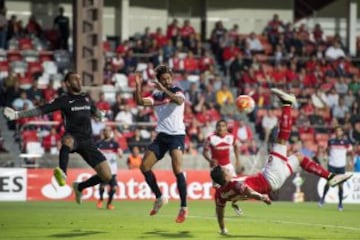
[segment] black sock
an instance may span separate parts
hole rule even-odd
[[[100,200],[102,201],[103,200],[104,188],[102,185],[99,189]]]
[[[327,193],[329,189],[329,185],[327,183],[324,188],[323,194],[322,197],[323,201],[324,200]]]
[[[112,202],[113,198],[116,188],[111,187],[108,194],[109,194],[108,203],[107,202],[108,205],[112,203],[110,202]]]
[[[180,174],[176,174],[177,184],[178,190],[180,197],[181,203],[181,207],[186,207],[187,205],[187,186],[185,177],[183,173],[178,173]]]
[[[341,184],[339,186],[338,196],[339,198],[339,205],[342,205],[343,195],[343,188]]]
[[[156,178],[152,171],[150,170],[151,171],[143,172],[142,172],[145,178],[145,180],[152,191],[155,194],[156,198],[160,198],[162,195],[162,194],[159,188],[157,183]]]
[[[61,150],[60,148],[59,159],[59,166],[62,171],[66,174],[69,157],[69,154],[71,150],[70,149],[67,145],[62,145]]]
[[[98,184],[102,182],[100,177],[97,175],[93,175],[93,176],[86,180],[86,181],[79,183],[78,188],[79,191],[81,191],[86,188],[97,185]]]

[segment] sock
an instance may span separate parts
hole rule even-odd
[[[291,127],[292,122],[291,115],[291,106],[289,105],[284,105],[282,108],[282,113],[280,119],[280,130],[278,134],[278,139],[287,141],[289,138],[291,131]]]
[[[103,200],[104,188],[103,186],[100,186],[99,190],[100,200],[102,201]]]
[[[339,186],[338,196],[339,198],[339,205],[342,205],[343,195],[343,188],[341,184]]]
[[[81,191],[86,188],[97,185],[98,184],[102,182],[100,177],[98,175],[94,175],[88,179],[87,180],[80,183],[79,182],[78,189],[80,191]]]
[[[71,150],[70,149],[67,145],[62,145],[60,150],[59,157],[59,166],[62,171],[66,174],[69,157],[69,154]]]
[[[110,202],[112,202],[115,191],[115,188],[111,187],[108,194],[109,194],[108,203],[107,202],[108,205],[112,203]]]
[[[155,175],[153,173],[150,169],[149,171],[145,172],[143,172],[143,174],[145,178],[145,180],[152,191],[155,194],[156,198],[160,198],[162,195],[162,194],[158,186]]]
[[[312,173],[318,176],[322,177],[326,179],[330,176],[330,172],[326,170],[320,165],[306,157],[304,157],[300,165],[302,168],[308,172]]]
[[[176,174],[177,184],[178,191],[180,196],[181,203],[181,207],[186,207],[187,205],[187,186],[185,177],[183,173],[178,173],[180,174]]]
[[[328,191],[330,186],[327,184],[326,184],[323,191],[322,199],[324,200],[326,195]]]

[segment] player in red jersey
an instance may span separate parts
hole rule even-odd
[[[207,137],[204,144],[203,157],[209,162],[210,168],[212,168],[218,165],[228,170],[230,174],[233,178],[237,177],[235,169],[230,159],[231,149],[233,149],[235,158],[235,165],[240,167],[239,154],[239,143],[236,139],[233,134],[229,133],[227,123],[223,118],[216,123],[216,130]],[[234,201],[231,206],[237,215],[241,215],[242,211]],[[220,186],[218,184],[214,184],[215,188]]]
[[[276,143],[274,145],[273,149],[269,154],[268,159],[262,172],[247,177],[242,180],[232,180],[231,176],[228,170],[219,166],[215,167],[211,172],[211,179],[215,182],[222,186],[216,190],[215,198],[217,219],[222,235],[227,233],[224,221],[224,208],[227,201],[241,200],[250,198],[263,201],[269,205],[271,201],[267,194],[280,188],[288,177],[301,166],[306,171],[327,179],[330,186],[335,186],[349,179],[353,174],[344,174],[334,175],[315,162],[304,156],[299,153],[286,157],[287,148],[286,143],[290,135],[291,129],[291,107],[296,101],[295,96],[286,93],[278,89],[274,88],[270,90],[279,97],[282,103],[282,114],[280,118],[280,130],[278,134]]]

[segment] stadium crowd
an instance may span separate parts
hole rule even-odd
[[[188,19],[181,23],[175,18],[166,28],[146,29],[115,46],[111,41],[104,41],[104,85],[115,86],[118,90],[115,97],[106,91],[101,92],[94,99],[96,106],[106,114],[106,122],[93,121],[94,139],[101,139],[101,130],[107,125],[114,126],[115,137],[124,152],[131,152],[135,146],[142,152],[155,136],[153,124],[156,118],[152,109],[136,105],[132,95],[135,84],[135,71],[141,71],[144,81],[142,92],[149,95],[154,88],[151,79],[155,78],[154,69],[158,64],[165,63],[172,68],[175,82],[184,90],[186,98],[185,121],[187,134],[186,141],[186,154],[196,154],[201,152],[205,138],[214,128],[216,121],[222,118],[226,120],[231,131],[241,143],[240,150],[243,155],[253,155],[259,151],[261,140],[267,142],[271,138],[272,130],[277,124],[280,113],[277,109],[280,103],[271,97],[269,89],[273,87],[281,88],[296,95],[298,104],[291,114],[295,122],[290,139],[291,148],[299,150],[306,156],[315,157],[321,162],[325,157],[324,151],[334,126],[341,125],[354,143],[360,142],[360,78],[359,71],[352,61],[340,36],[325,36],[320,24],[309,30],[304,24],[297,27],[292,23],[285,23],[275,14],[265,27],[262,34],[249,33],[245,34],[241,32],[241,25],[236,24],[230,29],[226,29],[221,21],[216,22],[208,40],[202,41]],[[0,106],[12,106],[16,109],[28,109],[50,101],[65,90],[61,78],[71,67],[68,46],[69,31],[63,9],[59,9],[59,15],[54,21],[54,29],[44,31],[33,15],[25,27],[13,15],[6,21],[5,12],[1,13],[0,23],[8,27],[1,30],[0,37],[4,34],[6,41],[0,45],[5,51],[0,52]],[[61,114],[55,112],[54,114],[33,118],[22,119],[9,124],[9,128],[16,131],[15,137],[21,144],[22,151],[26,151],[26,143],[30,140],[40,141],[46,151],[56,152],[63,131]],[[247,116],[238,112],[234,100],[241,94],[250,94],[256,102],[256,110]],[[57,121],[57,125],[34,127],[22,127],[31,120],[42,121]]]

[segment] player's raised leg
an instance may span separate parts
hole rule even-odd
[[[150,212],[150,216],[156,215],[160,209],[163,205],[167,204],[168,200],[167,197],[163,196],[157,183],[156,177],[151,169],[154,164],[156,163],[157,159],[156,155],[155,154],[152,150],[148,150],[145,154],[142,162],[140,168],[141,171],[144,176],[146,182],[152,191],[155,195],[156,199],[154,203],[153,208]],[[155,144],[153,144],[148,148],[158,146]]]
[[[59,186],[65,186],[66,182],[67,174],[66,176],[68,162],[69,160],[69,155],[74,145],[74,138],[69,134],[65,134],[62,139],[62,145],[60,149],[59,156],[59,167],[54,168],[54,176]]]

